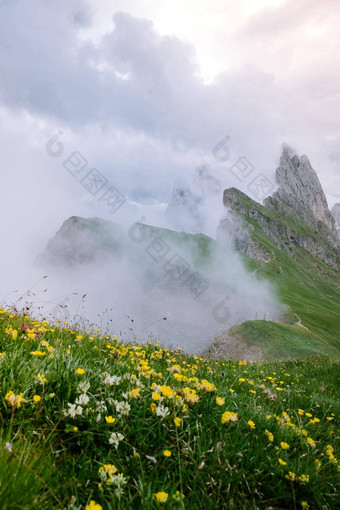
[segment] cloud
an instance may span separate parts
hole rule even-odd
[[[339,72],[335,64],[340,39],[335,26],[338,4],[332,0],[321,4],[314,1],[257,2],[217,2],[212,12],[211,3],[201,0],[185,3],[175,1],[162,6],[157,2],[99,2],[94,5],[86,0],[74,0],[57,2],[38,0],[33,4],[18,0],[0,2],[0,102],[3,163],[1,169],[5,196],[1,206],[4,215],[11,211],[4,235],[16,249],[17,263],[12,263],[10,249],[1,257],[2,266],[9,286],[14,285],[16,265],[33,257],[67,217],[72,215],[104,217],[128,225],[145,215],[148,224],[167,225],[165,214],[175,184],[179,181],[192,188],[196,169],[205,166],[208,175],[224,188],[234,186],[251,195],[251,179],[238,180],[230,169],[243,155],[254,168],[253,176],[262,173],[273,181],[282,141],[294,146],[299,154],[306,153],[319,176],[331,204],[340,200],[339,149]],[[94,167],[128,199],[113,218],[103,203],[86,191],[80,179],[73,178],[64,165],[65,159],[76,150],[88,161],[87,171]],[[221,211],[222,192],[205,201],[203,231],[214,237]],[[64,151],[57,159],[46,155],[45,144],[60,130]],[[218,162],[211,151],[227,134],[230,153],[228,161]],[[204,66],[211,59],[215,73],[207,81]],[[29,271],[23,271],[21,281],[30,279]]]

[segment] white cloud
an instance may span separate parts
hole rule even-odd
[[[121,223],[129,224],[144,215],[147,223],[165,225],[164,210],[170,199],[173,185],[179,180],[190,183],[194,170],[203,163],[224,187],[236,186],[249,194],[248,181],[240,183],[228,169],[241,156],[246,156],[256,169],[273,179],[282,141],[293,145],[299,153],[306,153],[317,171],[331,205],[340,200],[339,149],[339,71],[336,66],[340,37],[336,26],[340,5],[334,0],[324,2],[283,0],[254,2],[246,0],[215,1],[201,0],[185,2],[149,0],[99,1],[94,4],[84,0],[54,2],[38,0],[33,4],[17,0],[1,2],[0,9],[0,95],[3,164],[1,170],[5,193],[2,208],[12,220],[6,226],[6,237],[10,239],[14,230],[18,234],[13,241],[19,254],[23,243],[31,256],[67,217],[73,215],[111,217],[103,205],[91,196],[64,168],[63,161],[72,151],[79,151],[86,159],[90,168],[95,167],[129,199],[113,219]],[[224,135],[229,135],[230,159],[227,163],[217,163],[212,156],[211,150]],[[59,158],[48,158],[44,145],[61,129],[65,153]],[[222,195],[206,209],[212,212],[206,223],[207,233],[214,235],[213,219],[219,212]],[[12,261],[9,251],[2,259],[3,268]]]

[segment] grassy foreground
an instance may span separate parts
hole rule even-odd
[[[97,333],[93,336],[74,331],[66,324],[55,328],[0,309],[0,509],[111,509],[150,508],[192,509],[196,508],[265,509],[336,508],[338,466],[336,444],[339,437],[339,406],[337,388],[338,363],[326,356],[294,361],[249,364],[223,360],[216,362],[188,356],[149,343],[144,345],[125,344]]]

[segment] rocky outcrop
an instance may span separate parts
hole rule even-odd
[[[334,205],[331,211],[333,217],[335,221],[335,225],[339,238],[340,236],[340,203],[338,203]]]
[[[273,196],[264,200],[264,205],[273,208],[277,210],[281,208],[284,212],[287,208],[292,211],[303,220],[316,226],[316,222],[322,222],[334,235],[336,232],[334,218],[329,210],[325,195],[317,175],[315,171],[312,167],[307,156],[303,155],[299,158],[297,155],[293,155],[289,147],[284,147],[280,160],[280,165],[276,171],[276,181],[279,187]]]
[[[270,252],[264,242],[259,242],[259,237],[267,239],[277,247],[293,256],[301,247],[312,257],[316,257],[334,269],[340,269],[340,244],[333,216],[329,211],[326,198],[316,173],[306,156],[297,157],[285,146],[280,159],[280,165],[276,172],[276,180],[279,187],[273,195],[265,199],[263,206],[248,197],[239,191],[232,188],[224,191],[223,201],[228,210],[226,217],[221,223],[219,229],[219,237],[224,238],[229,234],[236,249],[258,260],[265,260],[270,258]],[[247,236],[239,226],[240,220],[246,228]],[[251,234],[255,230],[258,235]]]

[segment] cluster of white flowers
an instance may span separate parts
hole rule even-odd
[[[122,378],[119,376],[113,375],[112,377],[108,372],[104,372],[102,375],[103,382],[108,386],[116,386],[120,384]]]
[[[167,417],[170,413],[168,407],[167,407],[160,403],[157,408],[156,411],[156,415],[162,418],[163,418]]]
[[[64,411],[64,414],[73,418],[74,418],[78,415],[82,415],[83,410],[81,406],[80,405],[68,403],[68,405],[69,409]]]
[[[87,393],[90,387],[90,385],[89,381],[83,381],[79,383],[78,388],[78,392],[81,393]]]
[[[91,398],[87,395],[87,391],[88,391],[90,387],[90,383],[87,381],[83,381],[79,383],[77,390],[80,394],[76,400],[74,404],[68,403],[68,409],[64,410],[64,414],[73,418],[79,415],[83,415],[83,407],[87,405]],[[89,414],[90,409],[87,409],[85,414]]]
[[[86,393],[82,393],[76,400],[75,403],[81,406],[86,406],[90,400],[87,394]]]
[[[117,475],[114,475],[110,480],[110,484],[113,484],[115,487],[115,493],[116,497],[120,498],[120,497],[123,493],[123,488],[127,483],[127,481],[123,474],[121,473]]]
[[[116,449],[118,449],[119,443],[124,439],[124,435],[123,435],[120,433],[112,432],[109,439],[109,443],[114,445]]]
[[[123,401],[117,402],[119,401],[115,401],[116,412],[117,412],[120,417],[123,416],[128,416],[130,412],[131,408],[130,404],[127,402]]]

